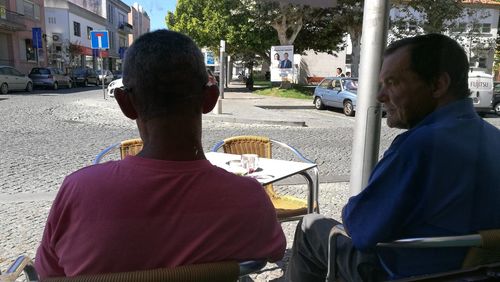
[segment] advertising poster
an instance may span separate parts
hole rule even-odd
[[[215,64],[215,60],[213,52],[209,51],[208,51],[206,52],[205,53],[205,59],[206,57],[205,64],[208,66],[214,66]]]
[[[293,60],[294,56],[293,49],[293,45],[281,45],[279,46],[271,46],[271,62],[270,66],[271,72],[271,81],[274,82],[288,81],[293,82]]]

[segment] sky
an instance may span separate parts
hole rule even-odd
[[[146,11],[150,18],[151,22],[150,30],[153,31],[153,30],[166,28],[165,19],[165,15],[166,17],[168,11],[175,11],[175,7],[178,0],[121,0],[126,4],[131,6],[135,2],[139,4]]]

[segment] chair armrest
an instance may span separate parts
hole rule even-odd
[[[96,164],[100,163],[102,158],[108,153],[115,148],[120,146],[121,144],[122,143],[117,143],[108,147],[103,150],[97,155],[92,163],[92,164]]]
[[[290,150],[300,159],[305,162],[310,163],[314,163],[314,162],[308,159],[299,152],[298,150],[291,146],[285,143],[275,140],[271,139],[271,142],[279,145]]]
[[[239,277],[244,276],[255,272],[261,269],[266,266],[267,262],[268,261],[262,260],[253,260],[251,261],[244,261],[239,263]]]
[[[38,281],[38,275],[33,265],[33,263],[29,257],[22,255],[17,258],[8,269],[5,274],[0,274],[0,281],[5,282],[16,281],[23,271],[26,277],[27,281],[32,282]]]
[[[384,247],[407,248],[421,248],[444,247],[465,247],[482,246],[481,234],[473,234],[471,235],[454,236],[436,237],[410,238],[397,240],[390,242],[377,243],[377,247]]]
[[[328,262],[327,277],[326,281],[334,281],[335,277],[336,277],[336,273],[333,273],[333,269],[337,269],[335,268],[336,258],[336,251],[335,253],[336,243],[337,237],[340,235],[350,238],[350,237],[345,230],[344,226],[342,224],[338,224],[333,227],[330,232],[328,242]]]

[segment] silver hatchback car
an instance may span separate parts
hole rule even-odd
[[[6,94],[10,91],[15,90],[24,90],[30,93],[33,89],[33,84],[31,79],[26,75],[14,68],[9,66],[0,66],[0,94]]]
[[[48,87],[57,90],[60,86],[64,86],[68,88],[72,88],[72,81],[69,76],[59,69],[51,67],[36,67],[31,70],[29,76],[33,82],[34,86],[44,87]]]

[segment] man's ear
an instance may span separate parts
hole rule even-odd
[[[137,119],[138,115],[136,110],[131,100],[130,94],[129,96],[126,91],[120,88],[116,88],[114,91],[115,98],[123,114],[127,117],[133,120]]]
[[[442,98],[447,95],[449,91],[451,80],[449,74],[445,72],[444,72],[439,75],[439,76],[434,82],[433,88],[433,92],[432,96],[435,98]]]
[[[212,111],[216,104],[219,96],[219,90],[217,85],[213,85],[209,86],[204,87],[202,110],[203,114],[210,113],[208,112]]]

